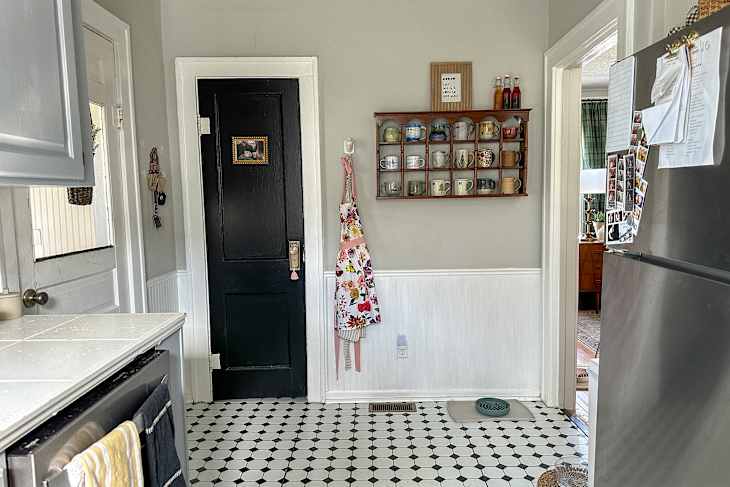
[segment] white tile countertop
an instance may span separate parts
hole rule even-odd
[[[184,321],[184,314],[171,313],[167,314],[123,314],[44,316],[28,316],[15,320],[0,322],[0,453],[15,441],[123,367],[139,354],[150,349],[166,338],[180,330]]]

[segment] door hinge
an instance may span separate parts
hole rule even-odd
[[[114,113],[115,117],[114,121],[116,129],[121,129],[123,125],[124,119],[124,109],[122,105],[116,105],[114,108]]]
[[[211,354],[210,357],[210,369],[213,370],[220,370],[221,368],[220,354]]]
[[[197,117],[199,135],[209,135],[211,132],[210,118],[206,117],[201,117],[199,114]]]

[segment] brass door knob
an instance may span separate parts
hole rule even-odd
[[[40,305],[44,305],[48,303],[49,297],[46,292],[39,292],[34,289],[27,289],[23,294],[22,300],[25,307],[30,308],[37,304]]]

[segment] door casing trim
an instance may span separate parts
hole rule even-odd
[[[575,108],[568,105],[572,92],[581,81],[575,79],[575,68],[611,37],[618,34],[618,59],[633,51],[635,28],[634,22],[635,0],[605,0],[546,52],[544,57],[545,103],[545,131],[543,188],[542,262],[543,272],[542,299],[543,344],[541,397],[548,406],[573,409],[575,400],[575,338],[577,321],[578,263],[577,227],[580,161],[579,152],[567,148],[579,146],[579,132],[574,130],[571,123],[579,113],[575,113]]]
[[[299,80],[303,200],[307,274],[305,282],[306,342],[307,366],[307,393],[309,402],[323,402],[326,382],[324,362],[325,344],[320,325],[325,319],[324,292],[322,182],[320,156],[319,102],[318,95],[318,57],[177,57],[175,61],[178,118],[186,262],[190,273],[191,299],[184,307],[190,311],[185,327],[185,348],[190,377],[190,398],[194,401],[212,401],[212,380],[210,366],[210,317],[200,138],[198,134],[198,102],[197,79],[254,78],[286,78]]]

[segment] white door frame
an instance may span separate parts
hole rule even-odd
[[[580,70],[578,66],[618,33],[618,58],[633,50],[634,36],[634,0],[605,0],[545,53],[545,160],[543,206],[542,258],[543,266],[543,364],[542,397],[547,405],[572,410],[575,402],[575,371],[576,357],[575,342],[577,318],[578,268],[578,205],[580,162],[580,130],[576,130],[576,120],[580,121]]]
[[[287,78],[299,80],[300,121],[301,127],[303,204],[305,231],[307,276],[305,281],[307,380],[308,399],[313,402],[323,402],[325,390],[325,344],[321,326],[325,321],[323,250],[322,187],[321,175],[318,92],[318,65],[316,57],[214,57],[202,58],[180,57],[175,60],[176,71],[178,123],[180,135],[181,180],[182,184],[186,262],[190,273],[191,292],[190,317],[185,323],[186,357],[191,377],[192,401],[212,401],[212,381],[210,365],[210,321],[202,172],[198,118],[197,80],[207,78]]]
[[[114,47],[117,86],[115,86],[117,102],[122,109],[123,117],[121,130],[115,131],[120,140],[122,188],[113,188],[113,192],[121,189],[123,203],[122,208],[113,208],[113,210],[122,212],[124,223],[122,230],[115,228],[115,246],[123,246],[119,254],[124,262],[117,262],[118,280],[126,282],[129,290],[130,312],[143,313],[147,311],[146,277],[139,170],[137,147],[130,30],[129,25],[91,0],[82,0],[82,21],[84,25],[111,41]]]
[[[124,221],[123,228],[115,228],[115,246],[120,247],[122,262],[117,262],[117,280],[126,282],[129,290],[129,309],[133,312],[147,312],[146,279],[140,193],[139,187],[133,88],[132,78],[130,29],[128,25],[91,0],[81,0],[82,24],[108,39],[114,45],[116,74],[115,97],[119,106],[123,107],[124,117],[121,130],[114,130],[119,139],[122,179],[122,187],[113,189],[121,192],[122,206],[112,210],[122,212]],[[27,204],[28,188],[1,188],[0,195],[4,211],[0,213],[0,224],[5,242],[0,257],[4,264],[0,268],[5,271],[2,284],[12,290],[21,290],[21,275],[34,271],[25,268],[24,262],[33,260],[33,249],[19,248],[12,243],[19,241],[33,241],[31,236],[17,234],[14,213],[18,204]],[[30,221],[26,230],[30,233]]]

